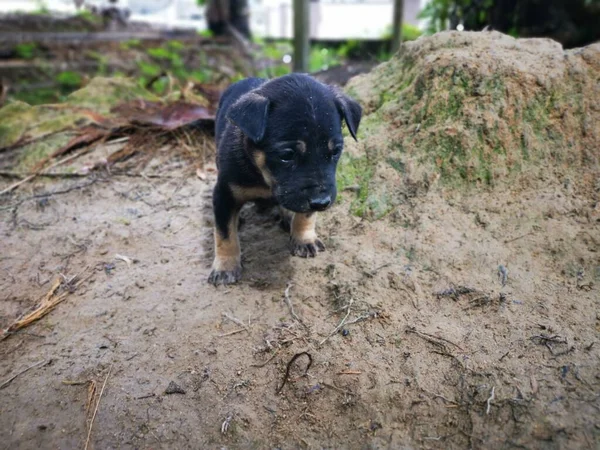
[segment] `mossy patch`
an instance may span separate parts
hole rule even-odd
[[[22,137],[34,115],[34,111],[31,106],[23,102],[17,101],[11,103],[0,109],[0,148],[11,146],[18,142]]]
[[[125,78],[107,78],[99,77],[93,79],[88,85],[68,96],[66,101],[69,105],[87,108],[101,114],[109,112],[112,107],[120,103],[130,101],[136,99],[142,99],[154,101],[159,101],[158,97],[138,85],[135,81]]]
[[[64,133],[57,133],[40,140],[31,143],[22,147],[19,151],[19,157],[16,167],[16,171],[28,173],[36,166],[38,162],[45,158],[58,148],[66,145],[73,136],[73,134],[66,132]]]

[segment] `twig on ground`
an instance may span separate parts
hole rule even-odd
[[[362,371],[352,370],[349,370],[345,371],[341,371],[336,374],[340,375],[358,375],[362,374]]]
[[[8,193],[19,187],[21,185],[33,179],[45,171],[55,167],[76,158],[91,150],[87,147],[84,151],[78,152],[65,158],[58,161],[51,165],[46,168],[41,169],[36,172],[0,191],[0,196],[6,193]]]
[[[52,360],[42,360],[22,370],[11,377],[4,382],[0,385],[0,389],[2,389],[7,386],[15,379],[19,376],[34,368],[44,365],[48,364]]]
[[[94,412],[91,419],[85,444],[84,450],[87,450],[89,445],[91,435],[94,422],[99,406],[104,390],[112,370],[113,365],[111,365],[108,372],[103,384],[97,401],[95,407]]]
[[[311,355],[307,352],[302,352],[294,355],[287,365],[286,370],[281,386],[276,390],[276,394],[279,394],[285,385],[288,379],[291,366],[295,360],[304,355],[305,355],[310,359],[305,370],[304,375],[308,374],[308,371],[312,364],[313,359]]]
[[[94,403],[95,396],[97,391],[97,384],[95,380],[88,380],[88,395],[85,408],[86,412],[86,418],[89,413],[90,408],[91,408]]]
[[[36,176],[43,178],[84,178],[90,175],[89,174],[81,173],[41,173]],[[26,177],[31,176],[32,174],[24,172],[0,171],[0,177],[11,178],[16,178],[21,180]]]
[[[355,396],[356,394],[352,392],[338,387],[334,384],[330,384],[325,382],[322,382],[321,385],[328,387],[337,391],[345,394],[351,396]]]
[[[67,280],[63,283],[60,278],[57,278],[51,288],[47,293],[38,303],[35,309],[20,318],[3,331],[0,337],[0,341],[5,339],[15,332],[27,326],[43,317],[51,311],[57,305],[66,299],[68,295],[76,290],[84,282],[94,274],[93,270],[88,276],[81,278],[81,275],[90,268],[88,267],[83,271]],[[61,285],[65,288],[61,293],[56,293]]]
[[[536,344],[540,345],[544,345],[550,351],[553,356],[560,356],[570,352],[573,348],[569,348],[567,339],[562,337],[558,335],[552,336],[547,336],[542,334],[530,337],[530,340]],[[563,345],[567,347],[566,350],[556,353],[555,353],[553,345]]]
[[[458,287],[453,287],[434,293],[435,296],[439,298],[449,297],[456,301],[460,296],[476,292],[477,290],[473,288],[462,286],[456,286]]]
[[[238,325],[243,328],[247,331],[249,331],[247,326],[240,320],[226,313],[222,313],[222,317],[223,317]]]
[[[529,232],[523,235],[518,236],[514,238],[505,240],[504,242],[505,244],[510,243],[523,238],[529,236],[533,234],[533,232]]]
[[[395,263],[389,262],[377,267],[369,272],[365,271],[362,274],[370,278],[373,278],[380,270],[390,266],[394,264]]]
[[[412,327],[408,327],[406,330],[407,333],[412,333],[418,335],[429,342],[437,346],[444,346],[440,341],[448,343],[452,345],[461,351],[465,352],[460,346],[449,340],[442,337],[440,337],[419,331]]]
[[[244,331],[247,331],[247,328],[241,328],[227,333],[221,334],[217,337],[225,337],[237,334]]]
[[[253,364],[250,366],[254,367],[261,368],[265,366],[270,362],[276,357],[280,350],[279,348],[278,350],[276,350],[272,356],[264,362],[259,364]]]
[[[486,414],[490,415],[489,414],[491,409],[491,403],[493,399],[494,401],[495,395],[495,386],[492,388],[490,396],[487,400],[487,405]]]
[[[43,193],[24,198],[13,204],[0,208],[0,211],[12,209],[16,208],[25,202],[31,200],[49,197],[56,195],[64,194],[87,187],[99,181],[99,178],[94,177],[89,181],[71,187],[66,189]]]
[[[347,306],[346,305],[347,312],[343,319],[340,322],[330,334],[324,339],[319,343],[319,346],[323,345],[327,340],[338,332],[345,324],[349,316],[351,311],[351,307],[354,301],[355,300],[351,297],[349,302]]]
[[[290,311],[291,316],[297,321],[305,328],[308,328],[306,324],[297,315],[294,310],[292,302],[289,295],[289,292],[293,284],[289,283],[285,290],[284,295],[285,301]]]
[[[226,434],[229,428],[231,421],[233,418],[233,414],[231,413],[229,413],[227,417],[223,422],[221,426],[221,432],[222,434]]]

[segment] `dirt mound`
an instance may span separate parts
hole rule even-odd
[[[348,89],[364,103],[366,115],[359,144],[348,142],[339,171],[340,201],[319,218],[318,231],[328,250],[314,259],[290,258],[286,238],[271,213],[250,205],[242,211],[243,282],[220,290],[206,284],[212,259],[210,193],[216,176],[210,171],[186,178],[182,160],[154,162],[153,177],[132,171],[95,172],[78,178],[40,179],[0,198],[0,326],[6,327],[41,299],[62,300],[46,317],[0,342],[1,440],[9,448],[82,448],[87,436],[97,448],[331,448],[366,449],[593,448],[599,440],[600,294],[600,185],[597,181],[598,147],[598,46],[565,53],[550,41],[516,40],[493,33],[469,34],[446,33],[405,45],[402,55],[351,82]],[[81,175],[85,160],[69,161],[73,172]],[[14,181],[0,179],[0,189]],[[174,157],[169,147],[159,154]]]
[[[590,169],[597,170],[599,161],[600,133],[600,92],[597,79],[600,73],[600,43],[578,50],[563,51],[559,43],[546,39],[517,39],[495,32],[487,33],[449,32],[407,43],[399,55],[367,74],[354,78],[347,87],[348,92],[357,96],[367,109],[362,129],[363,144],[359,150],[365,153],[374,148],[397,161],[397,165],[407,168],[408,176],[431,184],[440,177],[442,183],[471,182],[494,184],[512,174],[532,169],[542,174],[551,170],[584,169],[587,177]]]

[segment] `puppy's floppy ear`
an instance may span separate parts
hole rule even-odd
[[[355,101],[341,92],[342,91],[336,89],[334,92],[335,96],[335,104],[340,114],[344,119],[348,127],[350,133],[355,140],[357,140],[357,132],[362,116],[362,107]]]
[[[230,107],[227,116],[228,119],[241,129],[244,134],[254,142],[260,141],[264,136],[266,128],[269,103],[268,99],[256,93],[251,92],[244,95]]]

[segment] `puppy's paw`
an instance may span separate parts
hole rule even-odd
[[[317,238],[311,241],[301,241],[296,239],[292,237],[290,240],[290,247],[292,255],[301,257],[306,258],[310,257],[314,257],[318,254],[316,253],[325,251],[325,246],[321,240]]]
[[[208,281],[215,286],[222,285],[228,285],[236,283],[241,279],[242,271],[242,267],[237,267],[232,270],[221,270],[213,269],[208,277]]]

